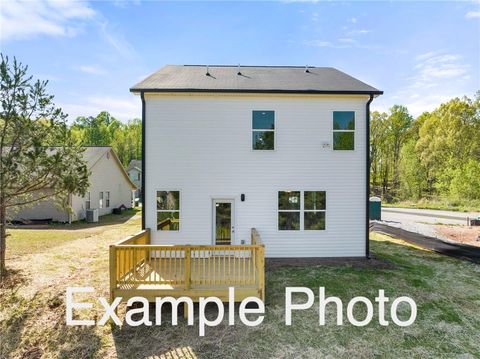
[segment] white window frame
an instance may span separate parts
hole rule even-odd
[[[253,142],[251,144],[251,150],[254,151],[275,151],[276,147],[276,132],[275,132],[277,127],[276,120],[276,111],[274,110],[252,110],[251,112],[252,124],[252,128],[251,141],[253,141],[253,135],[256,132],[273,132],[273,149],[257,149],[253,148]],[[254,129],[253,126],[253,113],[256,112],[273,112],[274,118],[274,129]]]
[[[341,152],[344,151],[354,151],[356,148],[355,132],[356,130],[356,111],[350,110],[336,110],[332,111],[332,146],[332,150]],[[343,130],[335,129],[334,126],[334,113],[336,112],[353,112],[354,116],[354,124],[355,128],[352,130],[347,130],[341,129]],[[352,143],[354,144],[353,149],[346,149],[348,150],[342,149],[342,150],[333,148],[335,147],[334,139],[334,135],[335,133],[339,133],[342,132],[349,132],[353,133],[354,142]]]
[[[105,207],[108,208],[110,207],[110,191],[105,191]]]
[[[276,192],[277,202],[277,231],[284,232],[297,232],[301,231],[312,232],[323,232],[327,230],[327,221],[326,217],[327,211],[327,190],[311,190],[309,189],[305,190],[293,189],[287,190],[279,190]],[[288,210],[279,210],[278,192],[300,192],[300,209]],[[294,229],[290,229],[286,230],[279,228],[279,218],[280,212],[300,212],[300,226],[298,230]],[[305,192],[325,192],[325,200],[326,202],[325,209],[321,209],[309,210],[305,209]],[[305,212],[325,212],[325,228],[320,230],[312,229],[305,229],[304,216]]]
[[[181,225],[182,221],[181,215],[182,201],[181,196],[182,198],[181,190],[177,189],[163,189],[159,190],[155,190],[155,200],[157,197],[157,192],[178,192],[179,194],[179,205],[178,203],[179,209],[177,210],[160,210],[156,209],[157,216],[156,219],[156,224],[155,226],[157,229],[157,232],[180,232],[182,227]],[[174,230],[164,231],[157,228],[158,225],[158,213],[162,213],[160,212],[178,212],[178,219],[179,221],[178,230]],[[155,205],[156,207],[156,202]]]
[[[326,223],[326,217],[327,197],[327,191],[323,190],[305,190],[300,192],[302,192],[301,198],[302,200],[302,211],[301,226],[302,230],[310,232],[311,231],[325,231],[327,227]],[[316,209],[312,210],[308,209],[305,209],[305,192],[325,192],[325,209]],[[325,228],[323,229],[305,229],[305,213],[308,212],[314,212],[312,213],[324,212],[325,214]]]
[[[103,209],[103,202],[104,196],[103,191],[100,191],[99,194],[99,209]]]
[[[301,190],[295,189],[297,190],[290,189],[288,190],[281,190],[277,191],[276,195],[277,199],[277,230],[283,232],[296,232],[301,231],[303,227],[302,224],[303,218],[302,214],[303,202],[302,204],[303,198],[303,194]],[[299,209],[284,210],[280,210],[279,207],[279,195],[278,197],[279,192],[300,192],[300,205]],[[296,213],[298,212],[300,217],[299,220],[299,229],[280,229],[279,226],[279,216],[281,212],[286,213],[291,212]]]

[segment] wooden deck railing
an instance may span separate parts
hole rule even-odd
[[[223,290],[227,291],[229,287],[253,289],[262,300],[264,299],[264,247],[256,230],[252,229],[252,245],[150,245],[150,232],[146,230],[110,246],[110,278],[111,296],[115,297],[115,291],[141,291],[150,290],[164,293],[169,290],[179,295],[183,292],[201,290],[205,293],[209,290]]]

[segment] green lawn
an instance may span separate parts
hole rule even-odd
[[[206,337],[198,337],[198,320],[192,328],[182,319],[177,327],[170,327],[168,311],[162,317],[164,324],[158,327],[96,327],[74,328],[65,326],[64,304],[65,288],[70,285],[92,285],[97,289],[96,296],[108,296],[108,244],[138,229],[139,220],[137,216],[124,222],[105,227],[104,231],[92,237],[79,239],[53,247],[48,251],[19,257],[10,261],[16,272],[2,288],[1,298],[0,327],[4,343],[0,357],[29,358],[45,357],[84,358],[289,358],[315,358],[329,356],[333,358],[423,358],[480,357],[480,266],[422,250],[385,236],[372,234],[371,248],[376,258],[367,264],[360,262],[350,265],[325,265],[302,267],[282,267],[266,273],[266,319],[259,327],[247,327],[241,324],[229,326],[226,320],[218,327],[206,329]],[[292,327],[284,326],[284,291],[287,286],[310,287],[316,294],[320,286],[326,287],[327,295],[339,296],[346,304],[353,296],[367,296],[372,302],[380,289],[384,289],[386,296],[393,298],[406,295],[412,297],[418,305],[418,318],[412,326],[405,328],[394,326],[380,327],[376,315],[370,325],[360,328],[351,325],[337,326],[333,324],[333,311],[328,312],[326,326],[319,326],[317,300],[313,309],[294,313]],[[29,259],[36,265],[30,269],[24,267]],[[405,318],[408,314],[400,307],[400,318]],[[355,313],[361,319],[363,313],[360,307]],[[123,306],[118,313],[124,316]],[[102,312],[96,308],[97,318]]]
[[[100,217],[98,223],[87,223],[84,221],[73,222],[72,224],[63,224],[57,223],[47,226],[39,226],[41,229],[23,229],[22,226],[18,226],[8,231],[9,235],[7,238],[7,252],[16,255],[20,255],[45,251],[70,241],[76,240],[93,236],[105,230],[106,226],[113,225],[124,222],[139,212],[139,209],[129,209],[124,211],[121,215],[115,215],[111,214]]]

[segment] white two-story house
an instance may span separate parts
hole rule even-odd
[[[327,67],[225,66],[170,65],[164,67],[130,89],[142,98],[143,142],[143,228],[151,228],[151,244],[228,244],[250,244],[251,228],[256,228],[264,242],[266,257],[368,257],[369,133],[369,104],[383,92],[336,69]]]

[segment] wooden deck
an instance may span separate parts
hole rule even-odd
[[[115,297],[122,297],[125,301],[134,296],[142,296],[153,301],[155,297],[168,296],[176,297],[188,296],[197,302],[199,297],[216,296],[223,300],[228,300],[228,287],[235,287],[235,300],[239,301],[249,296],[254,296],[264,299],[264,247],[255,229],[252,229],[252,245],[211,245],[207,246],[187,245],[151,245],[148,229],[110,247],[110,284],[111,300]]]

